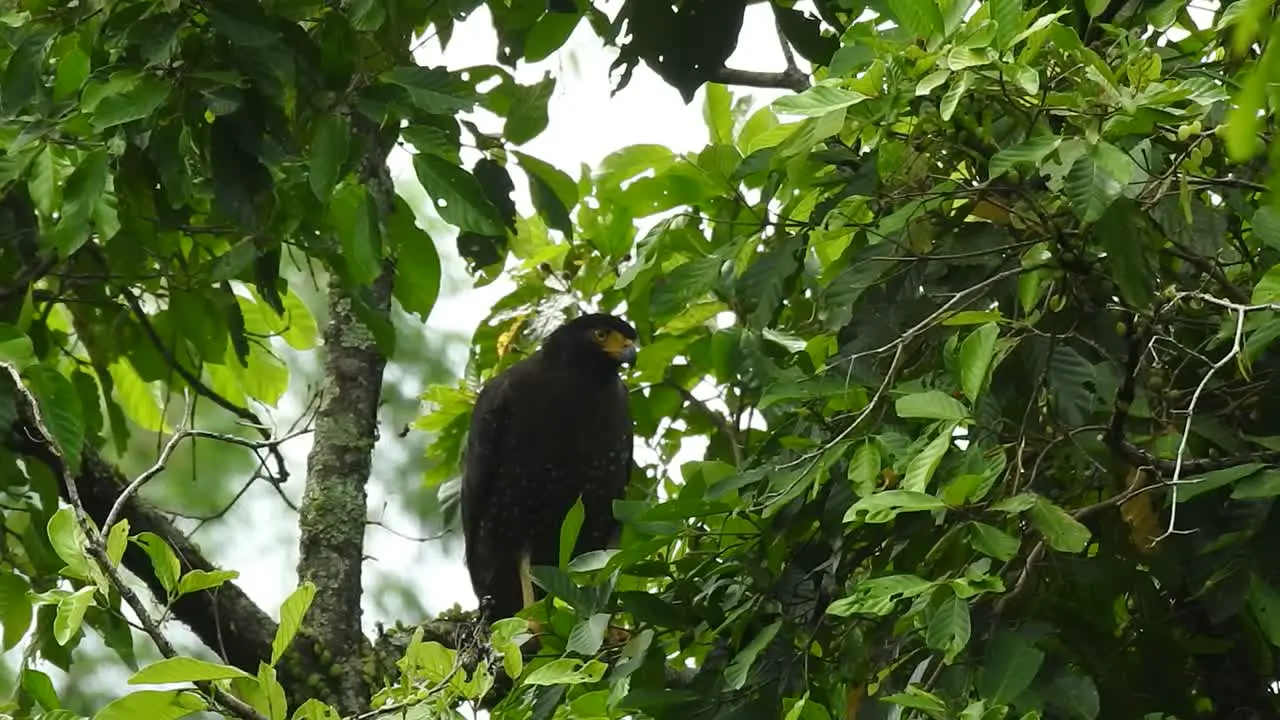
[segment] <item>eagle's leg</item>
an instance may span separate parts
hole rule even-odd
[[[520,582],[522,595],[522,607],[527,608],[535,602],[531,575],[531,564],[529,552],[524,552],[521,556],[519,567]],[[539,635],[542,631],[542,624],[538,620],[530,619],[527,624],[532,634]]]

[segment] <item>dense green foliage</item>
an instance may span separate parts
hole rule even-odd
[[[817,67],[813,87],[751,112],[720,84],[703,85],[709,144],[685,156],[654,145],[625,146],[577,178],[514,149],[544,129],[552,81],[524,88],[496,65],[453,72],[411,64],[409,30],[429,27],[446,38],[454,18],[478,3],[128,3],[62,8],[35,1],[0,19],[0,191],[0,318],[0,356],[27,390],[1,377],[6,531],[0,589],[4,645],[73,669],[70,651],[86,631],[99,633],[130,663],[132,629],[121,620],[120,558],[188,624],[177,597],[231,589],[232,575],[188,569],[161,535],[107,522],[84,486],[132,433],[185,426],[152,392],[186,393],[242,419],[279,399],[290,378],[267,338],[304,350],[316,346],[317,327],[280,270],[285,257],[328,274],[393,359],[395,335],[369,290],[391,273],[399,305],[424,317],[435,303],[441,267],[433,245],[377,167],[397,137],[413,147],[416,173],[479,279],[505,274],[517,284],[476,332],[467,378],[427,392],[432,483],[449,506],[474,390],[578,306],[620,311],[638,327],[643,347],[630,381],[637,433],[661,462],[636,468],[629,496],[614,509],[626,528],[621,547],[534,571],[553,598],[530,611],[550,628],[537,657],[521,657],[524,621],[502,620],[490,635],[420,626],[372,702],[411,717],[451,717],[460,703],[484,704],[495,718],[749,717],[1112,718],[1269,717],[1277,712],[1280,574],[1274,563],[1280,428],[1264,407],[1279,392],[1280,212],[1270,189],[1279,58],[1270,1],[1238,0],[1196,24],[1186,3],[914,2],[821,2],[821,22],[776,4],[784,38]],[[197,683],[194,689],[141,690],[103,708],[97,718],[173,717],[211,706],[227,717],[336,718],[320,682],[297,683],[285,665],[315,588],[304,583],[287,603],[260,659],[220,665],[177,656],[141,669],[133,683]],[[686,94],[716,76],[729,40],[707,58],[667,58],[653,32],[692,33],[715,3],[684,3],[669,16],[630,0],[621,58],[688,64],[658,71]],[[491,3],[505,61],[550,55],[582,18],[523,1]],[[59,697],[33,667],[7,712],[58,717]],[[506,117],[502,137],[486,136],[456,114],[478,105]],[[668,472],[669,459],[693,436],[708,438],[706,456]],[[516,213],[510,171],[526,173],[535,215]],[[622,36],[594,7],[584,15],[605,41]],[[237,441],[269,455],[279,438],[246,433]],[[605,645],[610,622],[630,630],[625,645]],[[75,485],[97,524],[77,522]],[[463,167],[464,143],[485,154]]]

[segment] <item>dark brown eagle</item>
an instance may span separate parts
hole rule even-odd
[[[558,564],[560,525],[580,495],[585,513],[573,555],[604,548],[617,539],[618,525],[612,510],[613,501],[622,497],[628,482],[633,450],[633,430],[627,388],[619,376],[620,364],[634,362],[636,332],[627,322],[608,314],[587,314],[561,325],[544,342],[539,350],[488,381],[479,394],[473,412],[464,458],[461,501],[467,565],[477,599],[491,598],[490,621],[513,616],[536,599],[529,574],[530,566]]]

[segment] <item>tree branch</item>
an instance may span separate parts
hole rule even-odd
[[[722,67],[713,73],[709,81],[721,84],[766,88],[788,89],[797,92],[802,92],[810,87],[808,76],[804,72],[797,69],[789,69],[783,72],[765,72],[735,69],[726,67]]]
[[[329,284],[329,319],[324,335],[326,352],[324,384],[315,421],[314,443],[308,458],[307,479],[300,512],[299,581],[311,581],[318,589],[306,620],[306,630],[317,639],[338,666],[333,676],[334,706],[346,716],[368,707],[371,690],[362,664],[369,647],[361,628],[363,544],[367,517],[367,485],[371,470],[372,451],[378,435],[377,416],[386,358],[378,346],[371,328],[356,315],[356,300],[336,272]],[[356,126],[371,141],[360,172],[382,220],[387,217],[395,192],[380,148],[395,141],[380,139],[376,128],[363,121]],[[383,320],[389,316],[394,264],[384,260],[380,273],[364,296],[366,311]]]

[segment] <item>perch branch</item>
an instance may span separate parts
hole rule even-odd
[[[712,74],[710,81],[721,84],[765,88],[787,89],[796,92],[802,92],[809,88],[808,75],[797,69],[789,69],[783,72],[767,72],[743,70],[721,67]]]

